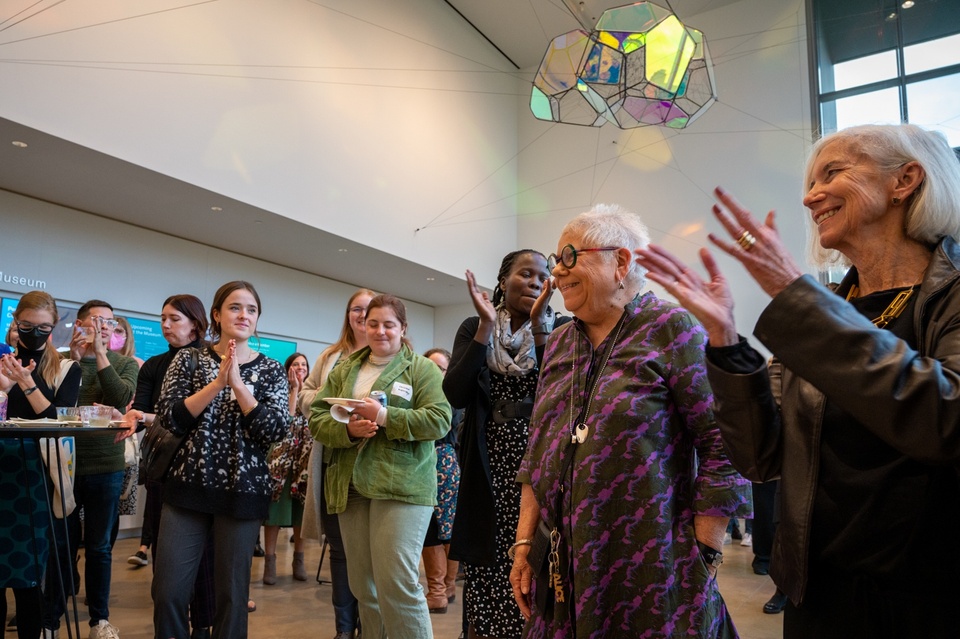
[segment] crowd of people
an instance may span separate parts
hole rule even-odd
[[[843,281],[825,287],[803,272],[780,238],[773,211],[761,222],[722,188],[712,211],[729,238],[710,234],[711,243],[739,262],[770,298],[753,332],[771,358],[738,332],[733,313],[734,292],[709,249],[699,251],[706,276],[651,241],[640,217],[617,205],[597,205],[566,223],[550,256],[528,248],[505,255],[491,296],[466,271],[467,293],[477,314],[463,320],[452,346],[417,354],[409,340],[406,307],[396,296],[359,288],[347,302],[340,336],[313,364],[300,352],[279,363],[254,348],[262,301],[252,283],[236,280],[219,287],[207,311],[195,295],[172,295],[161,305],[161,325],[170,350],[144,361],[136,360],[131,329],[105,300],[90,300],[79,309],[68,353],[58,354],[49,337],[61,319],[54,298],[40,290],[22,296],[6,338],[15,351],[0,356],[0,380],[10,418],[55,419],[59,408],[102,403],[123,425],[114,438],[77,437],[73,487],[40,481],[59,455],[47,440],[0,440],[0,538],[0,587],[13,590],[19,638],[57,637],[68,598],[83,585],[92,639],[117,639],[109,608],[112,548],[133,474],[123,452],[137,431],[163,428],[179,443],[162,474],[139,478],[146,487],[141,544],[130,563],[152,566],[153,621],[157,639],[246,638],[253,548],[264,525],[263,585],[276,584],[278,531],[293,528],[293,579],[307,580],[302,540],[323,538],[329,546],[336,639],[432,639],[431,614],[446,614],[459,568],[463,574],[463,637],[474,639],[738,637],[737,628],[716,581],[730,519],[753,518],[753,494],[758,500],[754,572],[771,575],[778,589],[765,612],[783,612],[783,637],[947,637],[955,634],[950,605],[958,594],[949,547],[959,500],[960,364],[953,345],[960,321],[960,162],[941,136],[910,125],[853,127],[818,141],[805,168],[805,197],[815,263],[849,266]],[[81,537],[85,561],[82,581],[71,553]],[[43,487],[54,484],[71,499],[51,499]],[[661,286],[676,302],[648,290],[647,279]],[[568,316],[548,305],[557,291]]]

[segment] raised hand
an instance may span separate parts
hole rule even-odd
[[[475,308],[480,318],[481,322],[487,322],[493,325],[496,321],[496,310],[486,292],[480,290],[476,282],[474,274],[469,269],[465,273],[469,292]]]
[[[294,396],[300,392],[303,384],[303,380],[301,376],[301,369],[294,368],[290,368],[287,375],[290,394]]]
[[[718,186],[713,193],[726,210],[719,205],[714,205],[712,211],[718,220],[731,236],[733,242],[723,240],[713,234],[707,236],[715,245],[744,265],[752,277],[769,296],[774,297],[803,273],[783,244],[775,224],[775,211],[769,211],[764,222],[760,224],[747,209],[742,206],[736,199]]]
[[[32,361],[25,368],[21,363],[13,354],[5,354],[0,359],[0,374],[13,384],[14,383],[32,386],[32,374],[36,367],[36,362]]]
[[[531,309],[530,316],[531,324],[535,326],[541,324],[545,321],[548,305],[553,289],[553,278],[549,277],[544,282],[541,292]]]
[[[661,286],[678,300],[681,305],[694,314],[708,332],[710,344],[714,346],[733,345],[738,341],[733,313],[734,303],[727,280],[720,271],[713,257],[707,249],[700,249],[700,256],[710,278],[706,281],[676,257],[661,247],[651,244],[645,249],[637,249],[635,253],[638,264],[647,270],[647,277]]]
[[[235,364],[235,349],[232,350],[228,347],[226,354],[222,355],[219,370],[215,382],[220,390],[230,387],[231,383],[232,368]]]
[[[105,339],[102,335],[102,320],[98,317],[91,318],[93,322],[94,336],[92,344],[94,354],[106,357],[108,350],[109,337]]]
[[[73,334],[70,344],[70,356],[72,360],[79,361],[87,355],[88,350],[92,351],[93,347],[91,343],[87,342],[80,326],[77,326]]]

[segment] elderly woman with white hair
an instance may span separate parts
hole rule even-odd
[[[708,250],[701,249],[707,280],[659,247],[638,253],[651,275],[702,321],[709,336],[709,378],[716,392],[718,420],[730,458],[745,475],[758,482],[780,477],[780,519],[774,542],[769,575],[789,598],[784,617],[784,638],[957,637],[955,613],[960,555],[952,551],[960,524],[960,280],[960,164],[942,135],[907,124],[857,126],[826,137],[815,144],[806,168],[804,201],[820,264],[833,260],[852,265],[840,284],[825,287],[801,271],[779,238],[772,211],[762,223],[720,188],[714,213],[735,242],[711,236],[713,243],[740,262],[771,298],[753,332],[775,357],[772,366],[736,332],[731,290]]]
[[[706,377],[705,332],[686,310],[644,291],[644,271],[635,263],[633,250],[648,246],[648,231],[636,216],[616,206],[598,205],[565,225],[558,243],[558,254],[549,256],[556,287],[576,320],[554,330],[547,342],[530,430],[529,445],[517,478],[523,484],[511,582],[521,611],[530,618],[525,636],[532,639],[551,637],[736,637],[736,632],[714,579],[729,517],[751,516],[750,485],[727,461],[713,416],[711,391]]]

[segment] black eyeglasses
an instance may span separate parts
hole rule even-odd
[[[551,271],[555,268],[558,263],[562,264],[566,269],[573,269],[577,262],[577,257],[579,253],[615,251],[621,247],[612,246],[593,248],[587,248],[575,249],[571,243],[563,247],[559,256],[556,254],[550,254],[547,259],[547,268]]]
[[[54,328],[54,325],[46,323],[40,324],[34,324],[24,321],[17,321],[16,324],[19,330],[26,332],[31,332],[36,330],[43,335],[50,334]]]

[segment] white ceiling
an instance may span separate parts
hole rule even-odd
[[[538,66],[546,50],[547,44],[556,36],[578,28],[592,30],[602,13],[609,8],[631,4],[625,0],[444,0],[453,7],[521,70]],[[694,28],[703,29],[706,25],[697,24],[696,15],[732,4],[740,0],[658,0],[654,3],[666,8],[671,8],[681,21]]]
[[[162,233],[207,244],[204,238],[217,238],[216,246],[272,263],[353,285],[362,285],[371,265],[376,265],[378,287],[412,301],[431,306],[462,304],[465,300],[463,280],[371,248],[290,219],[124,161],[0,117],[0,188]],[[614,0],[445,0],[521,69],[530,70],[538,65],[549,41],[557,35],[579,27],[578,19],[590,29],[604,9],[623,4]],[[731,4],[739,0],[673,0],[672,7],[681,19]],[[12,141],[26,142],[26,149],[12,145]],[[250,235],[250,224],[264,232]],[[222,212],[211,211],[212,206],[222,207]],[[226,219],[244,223],[225,224]],[[699,27],[694,18],[688,24]]]

